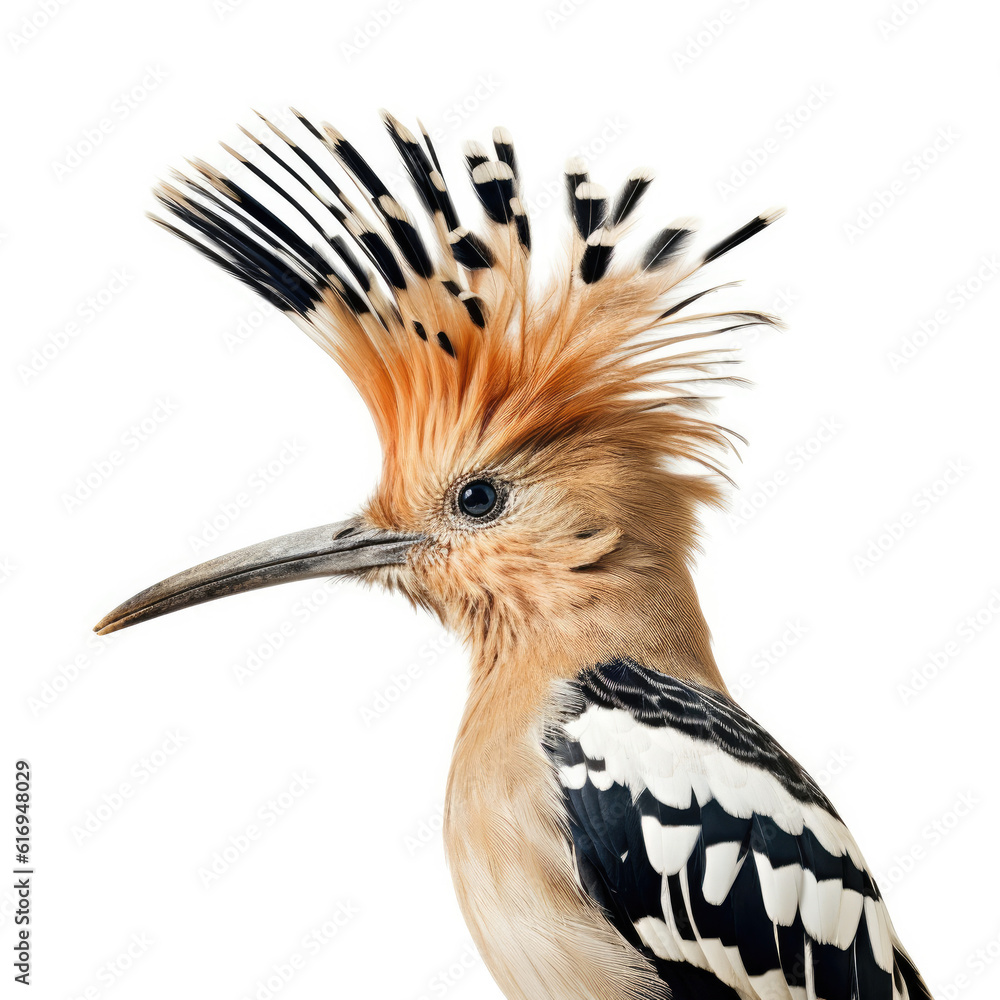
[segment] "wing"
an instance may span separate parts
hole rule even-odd
[[[620,660],[584,672],[568,690],[561,720],[548,739],[546,749],[559,771],[580,884],[627,939],[651,960],[678,1000],[931,1000],[929,992],[896,937],[875,882],[854,841],[827,798],[798,763],[734,702],[717,692]]]

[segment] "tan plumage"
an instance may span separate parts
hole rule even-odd
[[[702,253],[691,254],[688,223],[665,228],[641,254],[627,252],[629,220],[651,177],[637,170],[612,202],[577,160],[567,165],[567,191],[574,226],[565,263],[537,286],[529,281],[530,240],[510,134],[494,130],[494,156],[473,142],[464,154],[485,218],[474,230],[461,225],[432,146],[387,114],[383,118],[431,221],[432,253],[415,221],[341,133],[298,116],[306,139],[355,180],[364,212],[299,142],[273,126],[284,156],[253,138],[283,173],[280,179],[234,153],[296,216],[288,223],[240,184],[198,160],[195,177],[160,186],[157,197],[180,224],[162,222],[288,313],[349,375],[372,415],[383,450],[382,478],[360,517],[214,560],[141,593],[99,623],[104,632],[230,591],[305,576],[347,572],[400,591],[461,636],[470,651],[471,685],[448,782],[445,837],[459,902],[484,960],[507,996],[519,1000],[621,1000],[642,997],[761,1000],[840,1000],[841,960],[852,949],[855,977],[879,985],[888,1000],[918,999],[920,982],[893,933],[856,845],[811,779],[728,698],[691,579],[698,507],[721,500],[718,455],[730,447],[730,432],[697,415],[704,388],[735,381],[721,366],[731,360],[705,339],[745,325],[777,322],[762,312],[705,311],[693,279],[703,267],[777,219],[779,212],[760,216]],[[710,859],[703,890],[739,914],[745,937],[736,949],[698,936],[698,868]],[[751,850],[750,819],[773,824],[772,841],[800,837],[798,883],[774,876],[766,844]],[[792,924],[794,913],[810,972],[764,954]],[[722,834],[676,865],[678,831],[710,833],[722,810]],[[841,880],[815,900],[808,886],[843,865]],[[774,923],[774,941],[760,946],[754,920]],[[748,887],[739,874],[750,864],[760,869]],[[648,913],[650,888],[663,913]]]

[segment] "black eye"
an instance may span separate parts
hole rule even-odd
[[[483,480],[477,480],[462,487],[458,498],[459,506],[463,513],[475,518],[482,518],[494,511],[497,505],[498,499],[497,491],[490,482]]]

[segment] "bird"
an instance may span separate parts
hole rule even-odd
[[[341,132],[291,109],[280,122],[264,115],[241,152],[224,142],[230,170],[196,159],[157,186],[158,222],[292,319],[348,376],[372,415],[382,452],[381,476],[370,499],[350,518],[240,549],[163,580],[120,605],[94,627],[103,634],[226,595],[314,577],[344,576],[400,594],[455,633],[469,653],[469,688],[447,781],[443,839],[458,903],[483,961],[509,1000],[929,1000],[931,993],[896,934],[871,869],[827,795],[789,753],[734,701],[717,663],[692,577],[703,511],[726,500],[726,458],[744,438],[709,419],[713,392],[740,380],[719,337],[752,325],[779,325],[769,312],[711,307],[713,294],[732,285],[705,282],[702,270],[770,226],[782,212],[767,211],[707,246],[686,217],[639,240],[636,211],[653,178],[649,169],[633,170],[614,195],[590,178],[588,162],[576,156],[564,168],[569,234],[561,258],[537,281],[532,272],[532,232],[511,132],[503,127],[461,148],[476,216],[463,224],[428,130],[381,114],[421,209],[414,215]]]

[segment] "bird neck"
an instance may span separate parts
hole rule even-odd
[[[533,692],[540,698],[550,691],[553,681],[575,677],[582,669],[618,658],[628,658],[654,669],[725,692],[726,688],[711,649],[711,639],[688,566],[681,557],[647,551],[639,563],[617,565],[613,571],[578,574],[563,587],[554,588],[551,601],[532,590],[535,600],[491,598],[486,614],[481,607],[466,621],[465,636],[471,650],[473,689],[499,684]],[[504,596],[518,592],[508,580]]]

